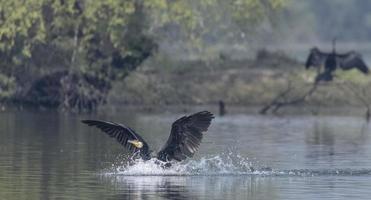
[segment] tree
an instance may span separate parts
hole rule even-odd
[[[0,71],[5,76],[15,80],[16,90],[12,98],[18,101],[50,107],[61,107],[71,110],[92,110],[105,103],[105,98],[110,90],[113,81],[122,79],[156,51],[158,39],[154,36],[162,31],[166,33],[166,27],[174,26],[182,33],[187,40],[197,43],[210,35],[215,31],[227,33],[229,29],[218,25],[227,19],[236,23],[236,27],[240,27],[240,31],[248,30],[242,27],[250,23],[256,23],[272,10],[282,7],[284,0],[187,0],[153,0],[149,1],[141,0],[113,0],[101,1],[79,0],[14,0],[10,1],[0,0]]]

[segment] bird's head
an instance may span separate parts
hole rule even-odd
[[[128,140],[128,144],[129,143],[133,144],[136,148],[140,149],[143,148],[144,145],[142,144],[144,143],[138,140]]]
[[[140,155],[142,158],[142,159],[146,160],[150,160],[151,158],[151,152],[153,151],[150,151],[147,145],[141,141],[137,140],[128,140],[128,143],[130,143],[134,145],[135,147],[139,149]]]

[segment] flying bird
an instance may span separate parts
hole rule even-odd
[[[157,154],[156,158],[161,161],[168,162],[173,160],[178,161],[184,160],[188,157],[192,157],[198,149],[203,137],[203,133],[207,131],[214,117],[213,114],[207,111],[203,111],[191,115],[182,117],[173,122],[169,137],[167,141],[160,151]],[[82,120],[82,122],[90,126],[95,126],[108,135],[114,138],[128,150],[136,155],[138,154],[143,160],[148,160],[152,158],[150,148],[146,141],[137,133],[132,129],[122,124],[111,122],[95,120]]]
[[[333,39],[333,45],[332,52],[328,53],[320,51],[317,47],[312,48],[308,57],[305,64],[306,69],[309,69],[311,67],[317,67],[319,74],[316,79],[317,80],[331,81],[333,76],[333,72],[338,68],[344,70],[348,70],[356,68],[360,71],[365,74],[369,74],[369,68],[363,60],[361,54],[355,51],[351,51],[343,54],[338,54],[335,47],[336,43],[336,39]],[[320,68],[323,64],[324,68],[324,72],[320,74]],[[322,77],[326,77],[323,80]]]

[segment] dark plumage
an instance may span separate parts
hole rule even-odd
[[[306,69],[313,67],[317,67],[319,70],[322,65],[324,65],[324,72],[319,74],[315,80],[331,81],[333,76],[333,72],[338,68],[345,70],[349,70],[355,68],[365,74],[369,73],[368,67],[363,60],[361,55],[353,50],[349,52],[344,54],[340,54],[336,53],[335,44],[336,39],[333,42],[333,49],[331,53],[327,53],[320,51],[317,47],[312,48],[308,57],[305,65]]]
[[[324,81],[326,82],[334,80],[333,79],[333,74],[329,71],[325,71],[321,73],[319,73],[316,77],[315,82]]]
[[[174,122],[172,126],[169,138],[163,148],[157,153],[157,159],[166,162],[173,160],[180,161],[184,160],[188,157],[192,157],[198,149],[203,137],[203,132],[207,131],[212,119],[214,118],[213,114],[207,111],[202,111],[189,116],[184,116]],[[139,154],[143,160],[147,160],[151,159],[151,152],[148,145],[142,137],[133,130],[124,125],[111,122],[92,120],[83,120],[82,122],[91,126],[97,127],[111,137],[116,138],[116,140],[128,150],[134,153],[139,153]]]
[[[328,55],[328,54],[321,51],[316,47],[315,47],[310,50],[310,53],[306,61],[306,62],[305,66],[307,70],[308,69],[311,67],[321,67],[325,61]]]
[[[349,70],[355,68],[356,68],[362,72],[362,73],[367,74],[369,73],[369,69],[368,67],[363,60],[361,55],[359,53],[352,51],[345,54],[337,54],[338,63],[340,68],[344,70]]]

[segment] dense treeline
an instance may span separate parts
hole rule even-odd
[[[153,0],[149,1],[133,0],[113,0],[101,1],[79,0],[0,0],[0,98],[2,102],[9,102],[72,110],[93,110],[104,103],[114,81],[121,80],[157,50],[161,34],[165,36],[174,30],[194,44],[215,29],[208,27],[210,20],[214,25],[227,19],[241,29],[231,31],[244,32],[248,24],[256,23],[265,17],[269,12],[283,6],[284,0],[219,0],[183,1]]]

